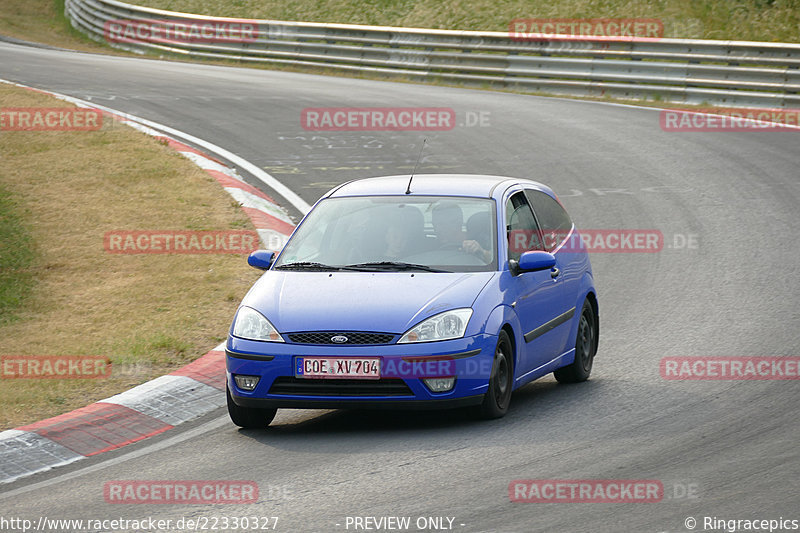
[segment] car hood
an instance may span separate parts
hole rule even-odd
[[[463,273],[381,272],[294,272],[268,271],[257,282],[241,303],[259,311],[282,333],[305,331],[371,331],[401,334],[423,319],[446,310],[471,306],[480,292],[495,274],[494,272]]]

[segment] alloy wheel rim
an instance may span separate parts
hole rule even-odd
[[[591,352],[593,340],[593,329],[587,316],[588,312],[584,312],[581,317],[579,325],[579,345],[581,353],[580,355],[583,368],[588,371],[591,365]]]
[[[508,382],[509,372],[507,359],[503,350],[502,347],[498,347],[496,354],[498,360],[498,364],[495,376],[495,399],[498,406],[502,407],[505,405],[509,390]]]

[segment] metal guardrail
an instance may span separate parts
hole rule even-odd
[[[66,0],[66,13],[73,25],[93,38],[127,50],[269,64],[319,67],[359,73],[373,73],[415,80],[432,80],[481,87],[489,86],[560,95],[609,97],[719,106],[784,108],[800,106],[800,44],[705,40],[566,37],[516,40],[509,33],[401,28],[357,25],[234,19],[169,12],[110,0]],[[251,24],[254,31],[248,38],[203,42],[152,35],[121,42],[109,38],[109,24],[122,21],[143,24]]]

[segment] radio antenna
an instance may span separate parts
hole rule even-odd
[[[415,173],[418,165],[421,159],[422,154],[426,143],[428,138],[424,138],[421,149],[414,167],[410,176],[407,188],[405,194],[411,194],[411,188],[410,190],[412,180]]]

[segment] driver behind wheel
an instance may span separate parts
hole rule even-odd
[[[442,202],[435,206],[432,213],[432,221],[437,243],[441,250],[456,249],[477,256],[488,264],[492,259],[492,253],[484,249],[477,240],[470,239],[463,228],[463,214],[459,205],[454,202]]]

